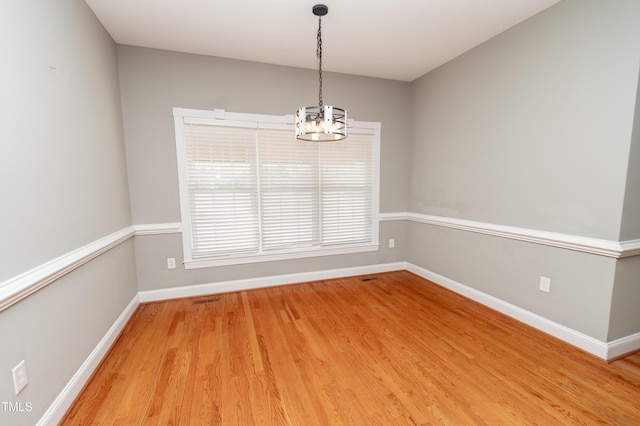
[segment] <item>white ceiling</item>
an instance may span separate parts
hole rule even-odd
[[[305,68],[318,69],[315,53],[318,18],[310,11],[315,3],[325,3],[329,8],[329,13],[322,20],[323,52],[323,70],[351,74],[407,81],[411,81],[559,1],[555,0],[368,0],[223,0],[85,0],[117,43]]]

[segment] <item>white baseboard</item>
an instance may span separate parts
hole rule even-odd
[[[622,357],[626,355],[640,350],[640,333],[636,333],[636,334],[624,337],[613,341],[608,343],[607,360],[613,360]]]
[[[407,262],[407,270],[459,294],[551,335],[594,355],[605,360],[613,359],[613,353],[628,353],[640,349],[640,334],[631,340],[622,339],[614,342],[606,343],[528,311],[519,307],[448,278]]]
[[[74,375],[38,422],[37,425],[45,426],[58,424],[90,378],[121,332],[133,314],[140,303],[138,294],[136,295],[127,306]]]
[[[290,274],[239,280],[226,281],[213,283],[146,291],[141,291],[139,294],[141,303],[147,302],[223,293],[252,289],[321,280],[402,270],[405,270],[406,262],[398,262],[394,263],[380,264],[337,269]]]

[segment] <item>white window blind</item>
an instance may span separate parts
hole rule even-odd
[[[185,128],[189,206],[191,219],[192,251],[193,258],[201,258],[216,255],[254,253],[259,250],[259,227],[258,192],[256,175],[255,130],[247,128],[237,128],[196,124],[188,124]]]
[[[339,253],[377,249],[377,224],[379,126],[377,131],[353,132],[344,142],[316,143],[296,141],[292,126],[267,124],[256,121],[235,121],[210,118],[188,119],[181,109],[176,109],[176,138],[178,150],[186,266],[191,260],[204,266]]]
[[[320,213],[319,208],[320,202],[318,155],[317,144],[306,143],[296,144],[296,140],[290,132],[285,130],[266,129],[258,132],[258,152],[260,164],[260,192],[263,250],[289,249],[313,246],[321,243],[321,236],[319,224]]]
[[[347,141],[335,143],[319,144],[321,171],[320,176],[322,223],[322,244],[329,245],[362,242],[367,242],[372,238],[371,225],[373,219],[371,206],[373,198],[373,180],[372,139],[371,135],[351,134]]]

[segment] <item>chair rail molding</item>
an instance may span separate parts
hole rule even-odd
[[[522,241],[582,252],[619,259],[640,255],[640,239],[620,242],[552,232],[494,224],[455,218],[407,212],[398,212],[394,213],[380,213],[380,221],[397,221],[402,220],[494,236]]]
[[[88,262],[132,237],[136,231],[130,226],[113,233],[34,268],[8,280],[0,283],[0,311],[5,309]]]
[[[135,236],[150,235],[169,234],[182,233],[182,225],[179,221],[175,223],[144,224],[132,225],[135,230]]]
[[[109,250],[117,246],[130,238],[137,236],[169,234],[180,233],[182,228],[180,223],[160,223],[154,224],[131,225],[79,248],[38,266],[19,275],[0,283],[0,311],[1,311],[16,303]]]

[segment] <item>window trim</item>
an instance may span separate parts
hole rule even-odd
[[[315,247],[283,250],[276,253],[241,255],[236,254],[211,258],[194,259],[191,250],[192,244],[191,225],[187,176],[187,168],[184,124],[229,125],[252,128],[271,128],[289,130],[294,134],[294,115],[282,116],[227,112],[221,109],[201,110],[173,107],[178,175],[181,222],[181,230],[183,245],[183,262],[186,269],[190,269],[243,264],[315,257],[370,252],[379,250],[379,230],[380,212],[379,208],[380,172],[380,145],[381,123],[349,120],[349,134],[373,134],[374,152],[373,169],[371,242],[321,248]]]

